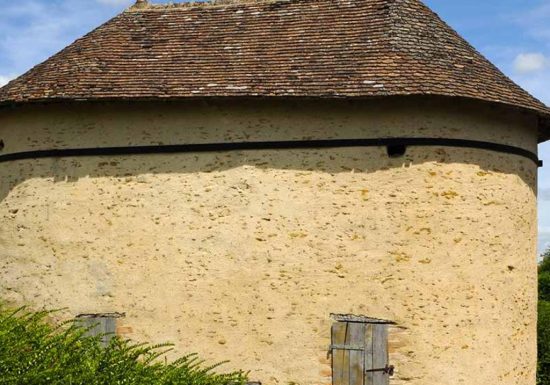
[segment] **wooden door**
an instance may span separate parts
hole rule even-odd
[[[388,339],[388,324],[382,324],[351,322],[335,322],[332,327],[332,343],[331,347],[332,359],[332,371],[333,385],[388,385],[390,376],[394,372],[389,363],[387,343]]]

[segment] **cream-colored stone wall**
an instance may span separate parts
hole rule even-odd
[[[126,312],[118,332],[137,340],[176,342],[178,352],[197,352],[210,361],[232,359],[226,368],[251,369],[251,377],[267,384],[330,384],[330,361],[326,355],[330,340],[330,313],[353,313],[397,321],[390,335],[391,362],[398,369],[391,384],[431,385],[456,384],[534,385],[536,354],[536,165],[526,158],[476,149],[411,147],[404,158],[389,159],[384,148],[265,151],[26,160],[0,164],[0,296],[14,303],[65,309],[63,317],[92,312]],[[316,138],[359,138],[397,136],[453,137],[510,144],[536,151],[536,119],[528,114],[465,102],[430,99],[391,99],[387,101],[341,102],[204,102],[164,104],[126,104],[33,106],[0,111],[0,138],[6,143],[2,154],[32,149]]]

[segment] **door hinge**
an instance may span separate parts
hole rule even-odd
[[[395,369],[396,368],[392,365],[387,365],[383,368],[375,369],[369,369],[365,370],[365,373],[378,372],[382,372],[390,376],[390,377],[394,375]]]

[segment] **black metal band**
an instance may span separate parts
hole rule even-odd
[[[0,163],[18,160],[48,158],[99,156],[110,156],[156,154],[218,152],[252,150],[310,149],[335,148],[396,146],[437,146],[481,149],[503,153],[518,155],[532,160],[539,167],[543,166],[536,153],[518,147],[481,141],[435,138],[380,138],[378,139],[337,139],[315,140],[273,141],[249,142],[190,144],[160,145],[84,148],[39,150],[13,153],[0,155]]]

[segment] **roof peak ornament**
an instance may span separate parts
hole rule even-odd
[[[131,7],[134,8],[144,8],[149,6],[149,1],[147,0],[136,0],[135,4]]]

